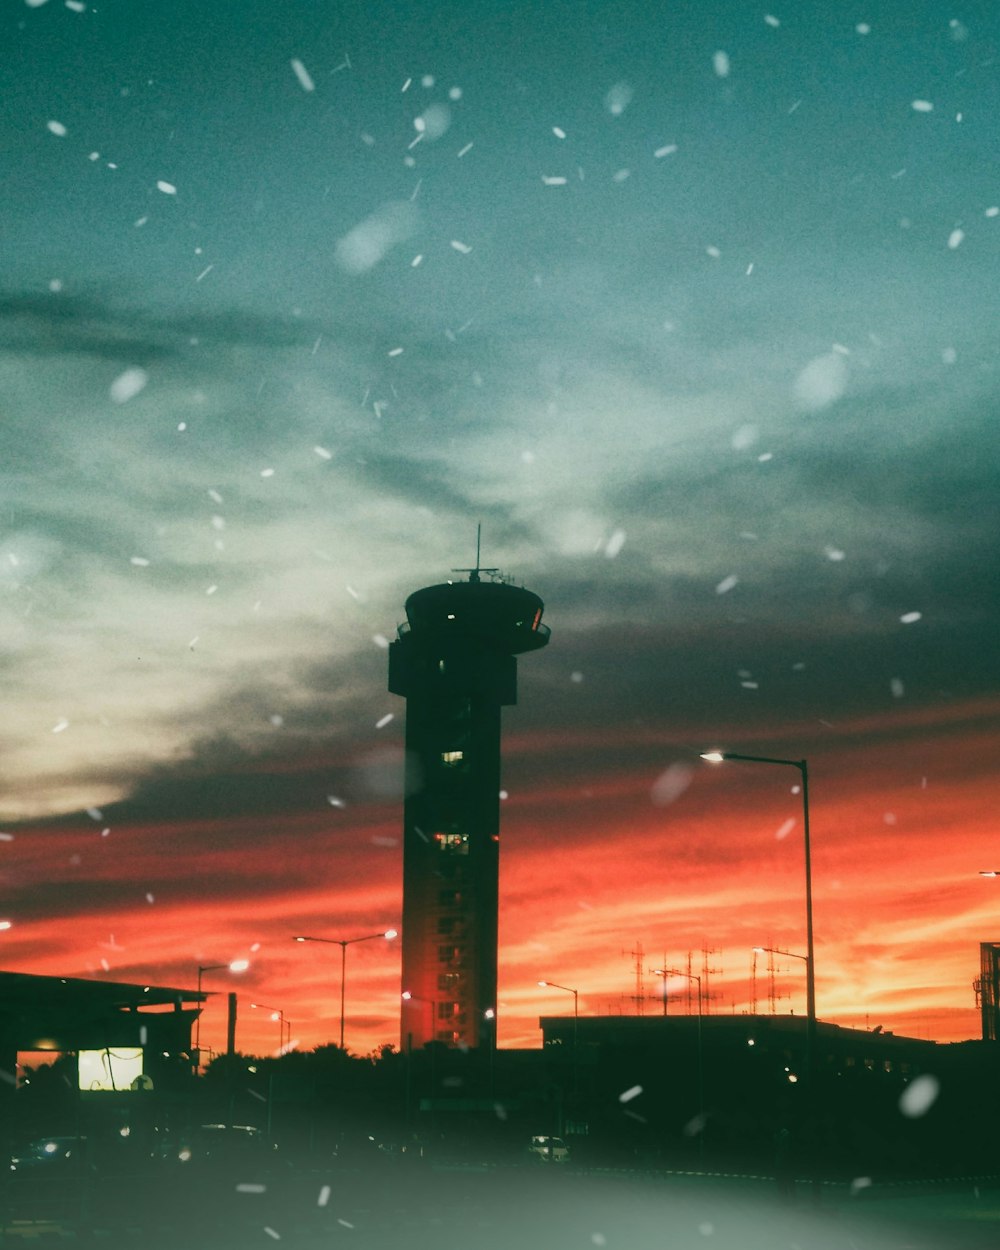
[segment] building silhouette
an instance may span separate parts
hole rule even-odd
[[[980,942],[980,976],[973,982],[981,1012],[982,1028],[982,1040],[994,1042],[1000,1040],[1000,942]]]
[[[501,707],[516,704],[516,655],[546,646],[550,632],[541,622],[544,606],[539,596],[494,577],[497,571],[482,568],[476,569],[453,570],[470,578],[416,590],[405,602],[406,620],[389,650],[389,690],[406,698],[406,791],[404,799],[401,1041],[404,1051],[435,1041],[450,1046],[493,1047],[496,1023]]]

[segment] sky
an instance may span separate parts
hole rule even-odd
[[[1000,718],[997,393],[1000,298],[1000,14],[989,4],[810,3],[386,3],[12,0],[0,10],[2,609],[1,968],[195,988],[198,967],[250,958],[246,973],[206,972],[205,1047],[225,1044],[224,992],[239,991],[239,1049],[263,1054],[280,1044],[276,1007],[304,1049],[338,1037],[340,949],[291,937],[360,938],[400,923],[404,703],[386,690],[387,651],[410,593],[472,563],[480,523],[484,559],[545,599],[550,646],[519,661],[519,705],[504,712],[498,1044],[540,1046],[539,1016],[572,1010],[564,986],[578,990],[581,1013],[661,1012],[664,965],[703,976],[706,1012],[805,1011],[802,801],[794,768],[700,760],[707,748],[809,761],[816,994],[821,1019],[948,1041],[978,1036],[978,942],[1000,938],[995,816]],[[349,948],[345,1042],[358,1055],[398,1038],[399,945],[378,939]],[[667,1010],[688,1010],[688,980],[667,982]]]

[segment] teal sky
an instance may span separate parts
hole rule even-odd
[[[480,519],[490,560],[538,586],[579,641],[620,605],[669,628],[671,619],[764,628],[781,602],[784,630],[816,647],[911,645],[899,616],[921,610],[931,630],[993,622],[976,569],[996,520],[997,100],[996,21],[930,4],[843,16],[816,5],[777,14],[747,6],[374,6],[252,3],[233,11],[188,4],[68,6],[52,3],[6,8],[4,351],[7,611],[26,648],[12,668],[20,715],[8,730],[20,784],[6,802],[11,815],[62,807],[59,788],[92,785],[92,752],[135,768],[186,752],[190,739],[167,692],[142,712],[146,747],[103,731],[60,666],[67,662],[117,690],[184,681],[202,717],[245,670],[245,655],[272,657],[279,671],[333,654],[346,663],[393,627],[408,590],[466,561]],[[75,728],[58,746],[38,735],[64,718]],[[866,697],[883,698],[889,674]]]

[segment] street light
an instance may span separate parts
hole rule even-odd
[[[430,1031],[433,1036],[435,1025],[435,1001],[429,998],[415,994],[409,990],[403,990],[400,995],[401,999],[404,1003],[422,1003],[427,1010],[428,1017],[430,1022]]]
[[[573,1057],[573,1091],[575,1100],[579,1090],[579,1062],[578,1039],[578,990],[573,988],[546,980],[538,980],[537,984],[544,988],[556,988],[572,994],[574,1001]],[[562,1106],[560,1101],[559,1114],[559,1131],[562,1132],[562,1123],[563,1115]]]
[[[663,977],[664,999],[666,1000],[666,977],[676,976],[696,982],[697,988],[698,1016],[697,1041],[698,1063],[699,1108],[700,1131],[699,1140],[699,1149],[704,1150],[705,1113],[702,1020],[703,1013],[702,1002],[702,987],[701,976],[675,969],[662,969],[658,968],[653,970],[654,974]]]
[[[666,979],[667,973],[664,969],[651,969],[654,975],[658,975],[663,978],[662,999],[662,1013],[665,1018],[668,1013],[667,1009],[668,1001]]]
[[[751,949],[757,953],[765,953],[778,954],[798,959],[808,964],[809,956],[779,948],[775,948],[764,946],[755,946]]]
[[[573,995],[574,1001],[574,1055],[576,1052],[577,1043],[578,1037],[578,990],[574,988],[545,980],[540,980],[536,983],[541,987],[548,987],[560,989]]]
[[[804,962],[808,973],[810,963],[809,956],[779,948],[774,948],[766,946],[755,946],[751,949],[755,954],[759,954],[763,953],[774,954],[795,958]],[[769,966],[771,976],[773,977],[773,964]]]
[[[491,1096],[495,1089],[495,1061],[497,1046],[496,1010],[492,1007],[488,1007],[482,1012],[487,1032],[489,1051],[490,1088]]]
[[[546,980],[540,980],[536,983],[541,987],[549,987],[563,990],[572,994],[574,998],[574,1020],[578,1021],[578,990],[574,988],[562,985]]]
[[[204,973],[224,969],[234,973],[242,973],[250,967],[250,961],[246,959],[236,959],[229,962],[209,965],[199,965],[197,976],[197,990],[199,997],[198,1001],[201,1002],[202,978]],[[200,1027],[202,1010],[200,1006],[196,1026],[195,1049],[198,1054],[200,1064]]]
[[[709,751],[700,756],[708,762],[740,761],[794,767],[800,773],[803,808],[806,925],[806,967],[807,1014],[805,1063],[808,1086],[811,1092],[813,1086],[816,1019],[814,949],[808,779],[807,759],[796,760],[772,757],[762,757],[731,752]]]
[[[321,943],[339,945],[342,953],[341,962],[340,1028],[340,1049],[344,1051],[345,1009],[346,962],[347,947],[355,943],[381,938],[390,940],[398,936],[397,930],[391,928],[381,932],[347,939],[331,939],[319,937],[303,936],[295,936],[294,940],[298,942],[312,941]]]
[[[280,1039],[279,1050],[283,1051],[285,1048],[285,1036],[286,1020],[284,1012],[279,1008],[259,1003],[250,1003],[251,1009],[262,1009],[272,1012],[271,1019],[279,1021],[279,1035]],[[288,1037],[288,1041],[289,1047],[291,1042],[291,1023],[287,1021]]]

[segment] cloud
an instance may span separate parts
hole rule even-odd
[[[894,679],[913,701],[958,676],[962,695],[995,689],[998,675],[986,642],[996,610],[978,570],[994,471],[981,454],[986,383],[966,381],[957,417],[949,389],[864,371],[834,409],[802,416],[788,386],[799,349],[790,341],[743,392],[740,386],[761,353],[750,329],[700,357],[693,337],[676,350],[632,319],[600,321],[583,345],[565,312],[546,322],[534,314],[448,336],[411,325],[282,318],[231,311],[125,314],[107,303],[9,295],[5,308],[20,337],[2,359],[13,415],[12,525],[0,544],[10,683],[17,713],[6,732],[11,764],[33,787],[8,799],[8,816],[121,799],[160,761],[191,761],[205,742],[233,741],[249,757],[287,755],[310,737],[337,751],[372,725],[390,703],[375,635],[391,636],[409,591],[469,561],[475,523],[484,522],[484,560],[512,567],[547,600],[553,646],[522,664],[523,689],[547,692],[517,710],[520,725],[641,717],[652,726],[669,706],[698,733],[739,713],[755,724],[797,708],[834,716],[887,702]],[[114,404],[108,387],[128,367],[143,367],[148,384],[125,404]],[[416,344],[395,362],[380,344]],[[899,617],[916,609],[923,620],[904,629]],[[732,575],[739,581],[725,597],[714,588]],[[970,502],[947,512],[951,495]]]
[[[10,730],[13,763],[21,776],[34,775],[38,794],[17,794],[12,805],[24,813],[66,804],[76,787],[75,806],[120,795],[139,762],[185,755],[208,723],[220,729],[249,710],[232,704],[232,687],[254,688],[260,736],[274,713],[294,724],[294,705],[316,700],[298,681],[295,667],[341,663],[341,690],[350,689],[345,662],[372,648],[371,635],[391,627],[401,609],[401,590],[380,599],[382,583],[396,585],[379,552],[398,545],[404,527],[432,529],[442,511],[471,510],[463,496],[413,460],[378,451],[377,418],[359,413],[327,372],[309,376],[290,408],[286,386],[256,401],[253,381],[234,375],[229,351],[182,357],[165,346],[151,366],[148,386],[125,405],[114,405],[107,387],[133,353],[135,334],[105,309],[104,321],[121,326],[117,363],[79,355],[77,329],[56,303],[47,325],[63,337],[62,351],[41,374],[21,347],[4,358],[19,435],[10,495],[13,526],[3,538],[6,624],[17,712]],[[281,334],[264,333],[259,341],[244,337],[238,350],[255,352],[267,380],[284,379],[290,345]],[[220,335],[226,342],[259,332],[262,322],[223,317]],[[322,461],[311,449],[322,440],[338,450],[332,462]],[[180,331],[159,322],[164,345]],[[65,718],[70,727],[56,740],[49,730]],[[39,411],[46,413],[42,439],[33,435]],[[86,777],[99,778],[97,794],[85,795]],[[106,775],[118,760],[118,786]],[[399,514],[388,501],[395,489]],[[366,462],[366,436],[374,451]]]

